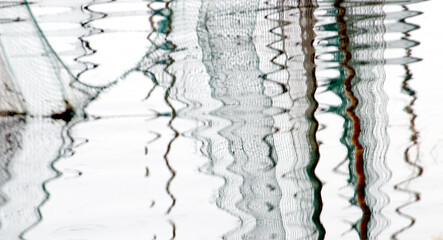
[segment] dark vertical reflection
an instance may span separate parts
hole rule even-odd
[[[311,147],[310,151],[311,153],[310,162],[306,169],[312,184],[314,193],[314,211],[312,216],[312,220],[316,227],[316,231],[318,232],[318,239],[324,239],[325,235],[325,230],[320,220],[322,206],[321,191],[321,183],[315,173],[315,169],[318,163],[320,155],[319,152],[319,145],[316,136],[318,129],[318,122],[314,115],[318,108],[318,104],[314,96],[317,90],[316,67],[315,59],[316,57],[315,49],[313,45],[315,40],[316,35],[314,30],[317,20],[314,14],[315,10],[318,6],[316,1],[310,0],[303,1],[299,0],[300,15],[299,19],[300,27],[301,27],[302,49],[304,57],[303,65],[304,65],[306,79],[307,89],[306,95],[309,102],[309,106],[306,112],[306,118],[311,122],[307,137]]]
[[[393,188],[398,191],[405,192],[413,198],[406,203],[399,206],[396,209],[397,214],[409,220],[409,224],[401,228],[392,235],[391,239],[398,239],[399,235],[406,232],[414,226],[416,219],[412,216],[404,212],[403,209],[420,201],[421,196],[420,192],[409,189],[409,184],[414,180],[422,176],[423,172],[423,167],[418,163],[420,159],[419,132],[416,127],[415,123],[417,116],[414,110],[414,105],[417,100],[416,91],[408,84],[413,78],[413,74],[410,69],[409,64],[402,64],[405,72],[404,80],[402,83],[402,91],[411,98],[404,110],[408,113],[410,118],[409,123],[410,121],[409,129],[411,133],[410,142],[409,146],[404,150],[404,159],[407,164],[413,168],[412,176],[398,183]],[[406,42],[413,43],[412,45],[406,48],[406,58],[412,58],[412,47],[418,43],[411,40],[409,32],[419,27],[406,22],[406,18],[411,17],[406,13],[410,12],[414,15],[419,14],[409,11],[408,6],[403,6],[403,10],[405,14],[405,17],[400,19],[400,22],[413,27],[413,28],[407,31],[403,32],[403,39]]]
[[[386,15],[383,10],[384,0],[373,4],[352,5],[348,6],[344,5],[344,1],[337,1],[334,5],[337,11],[336,17],[340,41],[339,50],[343,55],[343,59],[340,64],[345,69],[344,76],[344,92],[349,100],[346,112],[352,122],[351,130],[352,134],[348,135],[352,144],[352,155],[348,155],[349,159],[349,168],[351,176],[349,181],[355,188],[355,198],[351,199],[351,204],[355,204],[360,207],[362,214],[360,221],[354,226],[361,239],[375,239],[388,225],[388,221],[382,213],[382,209],[388,204],[389,198],[380,188],[389,181],[391,173],[386,164],[386,154],[389,144],[389,138],[387,134],[388,119],[386,110],[387,106],[387,97],[383,90],[385,78],[384,65],[386,61],[384,56],[385,48],[390,45],[384,41],[384,35],[387,29],[384,22]]]
[[[171,202],[164,214],[170,215],[176,205],[177,200],[171,189],[171,185],[176,176],[176,170],[172,167],[170,154],[173,148],[175,142],[179,137],[179,132],[173,125],[174,121],[177,117],[177,112],[170,99],[177,100],[172,92],[175,86],[177,78],[170,69],[173,65],[175,61],[171,54],[176,49],[176,45],[167,38],[172,33],[173,10],[172,5],[174,1],[155,0],[148,3],[148,7],[152,15],[148,18],[153,31],[148,36],[148,41],[152,44],[150,48],[135,70],[143,72],[155,85],[147,94],[146,99],[149,99],[152,92],[158,87],[164,88],[164,101],[169,108],[168,112],[162,113],[158,113],[158,117],[166,117],[170,118],[167,125],[173,134],[167,145],[163,157],[166,166],[170,174],[170,178],[166,181],[165,190],[169,197]],[[171,227],[172,235],[171,239],[175,239],[177,226],[171,218],[168,222]]]
[[[388,100],[383,88],[386,77],[384,68],[386,64],[400,64],[405,66],[409,63],[416,61],[409,53],[400,57],[391,57],[386,51],[400,48],[408,49],[417,44],[407,39],[407,35],[401,39],[385,40],[385,35],[400,32],[404,34],[414,29],[413,25],[405,23],[404,19],[417,14],[406,9],[401,12],[384,12],[385,1],[366,3],[336,1],[334,5],[336,11],[335,18],[337,23],[338,41],[333,38],[324,39],[327,44],[323,46],[331,46],[336,43],[340,52],[339,57],[335,57],[335,61],[340,60],[341,69],[339,79],[331,79],[328,88],[340,97],[342,103],[339,109],[330,107],[329,111],[335,112],[341,115],[345,121],[341,142],[345,145],[348,151],[348,158],[334,169],[338,172],[341,165],[348,162],[349,170],[349,183],[355,187],[355,196],[351,199],[350,203],[359,207],[362,212],[362,217],[353,227],[358,233],[361,239],[376,239],[389,225],[389,221],[383,213],[383,209],[388,205],[390,200],[386,193],[381,190],[383,186],[387,185],[394,169],[388,169],[386,156],[389,145],[389,138],[387,134],[388,122],[387,106]],[[332,32],[335,28],[332,24],[323,26],[320,30]],[[343,86],[340,86],[340,78],[343,79]],[[407,78],[410,77],[406,66]],[[346,117],[343,110],[346,105]],[[347,95],[345,100],[341,95]],[[404,207],[400,206],[397,211]]]
[[[169,86],[167,86],[165,93],[165,101],[171,110],[171,118],[168,124],[169,128],[173,131],[174,135],[167,147],[167,151],[164,156],[167,167],[171,174],[171,176],[166,185],[166,190],[172,201],[171,204],[166,213],[169,214],[172,210],[176,203],[176,199],[171,191],[171,184],[176,174],[175,170],[172,167],[169,160],[169,154],[174,141],[178,138],[179,134],[177,130],[172,125],[174,120],[177,116],[176,110],[170,102],[171,90],[174,86],[176,81],[176,76],[171,73],[168,68],[175,62],[169,55],[165,62],[165,66],[164,71],[170,80]],[[164,48],[170,51],[174,51],[176,47],[171,41],[166,40],[172,29],[171,28],[172,15],[173,13],[170,7],[171,2],[165,2],[165,8],[160,11],[157,10],[158,14],[153,14],[153,16],[160,15],[165,19],[160,22],[158,27],[153,30],[164,34],[164,38],[166,41],[162,44]],[[175,223],[171,222],[173,229],[175,229]],[[173,231],[173,235],[172,239],[175,239],[175,230]],[[160,45],[155,47],[161,47]]]
[[[151,70],[149,65],[143,64],[138,68],[157,85],[160,84],[165,88],[164,100],[170,109],[170,113],[166,114],[171,117],[168,123],[168,127],[173,133],[173,137],[168,144],[164,157],[165,163],[171,175],[170,179],[166,182],[166,191],[171,199],[171,204],[165,214],[169,214],[175,206],[177,200],[171,190],[171,184],[176,175],[176,171],[173,168],[170,163],[169,155],[174,142],[179,136],[179,132],[173,127],[173,123],[177,115],[176,111],[170,100],[172,95],[171,90],[173,89],[176,82],[176,76],[169,71],[169,67],[174,63],[174,59],[169,54],[177,48],[172,42],[167,39],[172,30],[171,26],[172,22],[173,13],[171,6],[172,1],[166,1],[160,0],[151,2],[147,5],[153,14],[149,18],[153,31],[148,36],[149,41],[152,43],[152,48],[156,50],[160,50],[161,58],[156,60],[153,64],[157,68],[161,68],[160,75]],[[160,2],[163,8],[154,8],[153,5]],[[145,57],[149,57],[154,52],[148,52]],[[154,20],[159,17],[162,20]],[[148,93],[147,98],[149,98],[150,93]],[[173,221],[170,225],[174,226]],[[154,87],[151,92],[156,88]]]
[[[350,42],[347,26],[345,18],[346,14],[346,9],[341,6],[344,0],[336,0],[335,6],[338,11],[336,19],[339,27],[339,35],[341,40],[341,44],[338,49],[343,53],[344,57],[341,64],[347,71],[345,81],[344,79],[345,92],[351,102],[346,111],[353,121],[353,127],[352,142],[355,148],[355,168],[357,176],[356,192],[357,196],[357,201],[363,213],[359,227],[360,239],[367,239],[368,235],[367,230],[371,215],[371,212],[365,200],[365,186],[366,176],[364,170],[363,147],[360,142],[359,139],[361,131],[360,119],[355,112],[359,100],[355,96],[352,89],[352,81],[355,76],[355,71],[353,67],[348,64],[352,58],[352,53],[348,49]]]

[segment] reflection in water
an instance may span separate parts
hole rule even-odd
[[[321,185],[314,172],[319,157],[316,133],[318,124],[313,115],[317,108],[317,103],[314,96],[317,86],[315,74],[315,51],[313,44],[315,36],[314,27],[316,20],[314,13],[316,6],[316,1],[288,1],[284,2],[276,1],[264,1],[260,9],[267,9],[260,12],[261,19],[256,28],[257,39],[256,46],[263,62],[261,67],[265,73],[268,93],[272,96],[273,106],[277,112],[274,116],[277,131],[274,135],[274,147],[277,154],[278,163],[276,169],[280,186],[283,192],[281,203],[282,218],[288,239],[321,239],[325,233],[319,219],[322,203],[320,195]],[[282,89],[281,92],[272,89]]]
[[[362,216],[359,223],[354,226],[359,233],[361,239],[374,239],[387,225],[385,218],[381,214],[381,210],[387,203],[387,196],[378,188],[389,180],[389,171],[386,167],[385,160],[386,150],[390,141],[386,133],[388,121],[386,110],[387,98],[382,88],[385,77],[383,65],[385,43],[382,37],[385,31],[383,5],[353,7],[355,8],[345,8],[340,6],[341,2],[337,2],[336,6],[338,13],[336,17],[339,27],[339,34],[341,42],[339,49],[344,55],[341,64],[346,70],[344,77],[344,90],[350,102],[345,112],[352,118],[352,135],[353,155],[350,159],[350,168],[353,175],[351,182],[355,187],[355,197],[350,202],[356,204],[361,208]]]
[[[2,238],[7,239],[14,239],[21,238],[24,231],[37,222],[41,220],[40,212],[36,208],[47,200],[47,194],[42,188],[42,184],[55,175],[54,169],[51,169],[52,164],[51,162],[60,157],[59,149],[63,146],[64,142],[60,135],[65,124],[63,121],[56,121],[49,119],[26,119],[19,117],[2,117],[2,168],[2,198],[7,201],[2,203],[1,210],[0,221],[2,225],[0,231]],[[40,134],[43,130],[45,134]]]
[[[200,189],[202,183],[189,183],[184,176],[186,158],[207,157],[207,165],[187,162],[208,175],[207,179],[223,178],[223,185],[211,182],[218,193],[214,202],[219,210],[201,209],[223,219],[238,219],[238,223],[222,229],[214,222],[214,231],[199,236],[203,239],[313,239],[344,238],[377,239],[388,231],[394,240],[412,228],[416,220],[412,215],[405,213],[404,208],[420,201],[420,193],[409,189],[407,185],[422,174],[423,168],[416,163],[420,152],[414,107],[417,96],[408,81],[413,77],[408,65],[415,61],[409,49],[418,44],[410,40],[408,32],[418,28],[404,20],[418,14],[405,8],[392,12],[389,1],[318,1],[314,0],[194,1],[78,1],[68,3],[36,1],[34,10],[43,12],[35,16],[28,2],[1,2],[0,9],[1,142],[0,147],[0,235],[10,239],[58,239],[71,234],[75,237],[119,238],[128,234],[135,239],[150,237],[154,239],[200,239],[192,236],[205,232],[196,227],[194,232],[185,232],[191,223],[183,221],[185,193]],[[387,153],[392,147],[388,133],[388,97],[384,90],[387,64],[402,65],[406,74],[402,87],[410,99],[406,109],[410,117],[411,140],[404,152],[404,161],[418,172],[410,178],[394,183],[395,190],[408,193],[414,200],[395,207],[397,214],[409,221],[407,226],[392,231],[392,216],[385,211],[393,204],[386,192],[394,172],[402,170],[388,168]],[[326,218],[330,210],[325,204],[336,204],[323,190],[331,180],[316,171],[322,162],[341,156],[320,156],[322,145],[328,145],[333,138],[340,142],[346,156],[342,162],[328,170],[334,176],[347,175],[340,184],[352,192],[336,192],[345,203],[345,217]],[[43,28],[37,23],[47,23],[66,15],[66,24],[78,24],[68,36],[75,41],[72,48],[60,50],[51,44],[60,29]],[[131,31],[121,30],[112,20],[124,21],[132,13],[146,17],[145,27]],[[334,121],[325,122],[317,117],[327,113],[341,117],[343,124],[339,134],[325,138],[318,134],[333,128]],[[199,154],[188,154],[191,150],[182,146],[187,140],[198,146]],[[406,49],[406,56],[391,57],[387,52],[397,48]],[[320,97],[328,93],[340,101],[337,106]],[[128,52],[124,48],[132,44],[143,51]],[[388,40],[388,35],[402,32],[403,37]],[[343,220],[350,230],[339,233]],[[206,213],[195,225],[208,221]],[[124,10],[138,8],[142,3],[145,11]],[[56,14],[44,14],[45,7]],[[120,60],[126,51],[129,60]],[[104,44],[112,38],[111,48]],[[324,71],[332,74],[320,77]],[[69,215],[69,220],[57,221]],[[122,94],[119,90],[135,92]]]
[[[409,129],[411,133],[410,144],[404,151],[404,156],[405,162],[413,168],[412,175],[411,177],[396,184],[394,188],[399,191],[405,192],[412,196],[412,200],[396,208],[396,212],[403,217],[409,219],[410,223],[397,231],[392,235],[392,239],[398,239],[398,236],[403,233],[412,228],[416,221],[414,217],[404,212],[403,209],[408,206],[420,201],[420,192],[408,189],[410,182],[420,177],[423,173],[423,168],[419,164],[420,159],[419,138],[419,133],[415,125],[417,115],[414,111],[414,105],[417,100],[416,92],[409,86],[409,82],[414,78],[408,64],[403,64],[405,72],[405,77],[402,85],[402,89],[411,99],[407,106],[405,108],[406,112],[410,115],[410,124]],[[409,31],[405,31],[403,39],[411,43]],[[410,58],[412,54],[412,50],[408,47],[406,50],[406,56]],[[410,10],[405,5],[402,9],[406,12]],[[406,25],[405,18],[399,20]],[[413,153],[413,152],[415,152],[415,157]]]
[[[358,233],[361,239],[376,239],[389,225],[389,221],[383,213],[383,209],[389,204],[389,197],[380,189],[389,182],[392,169],[388,169],[386,161],[387,150],[389,146],[389,138],[387,134],[388,121],[387,106],[387,96],[383,89],[385,77],[384,63],[404,63],[414,61],[410,56],[394,59],[385,57],[385,49],[391,49],[410,45],[407,39],[392,41],[384,41],[384,34],[407,28],[401,20],[403,17],[412,15],[406,11],[400,12],[385,13],[383,7],[384,1],[374,5],[367,6],[344,7],[343,3],[339,1],[334,5],[338,13],[336,17],[340,42],[339,50],[344,55],[341,64],[346,71],[340,71],[344,84],[344,89],[333,81],[331,86],[336,94],[346,94],[349,100],[346,106],[346,112],[349,117],[343,116],[344,111],[339,111],[345,120],[344,138],[340,141],[348,148],[349,168],[350,176],[349,181],[356,189],[355,194],[350,202],[360,207],[362,215],[359,221],[353,226]],[[385,19],[399,21],[394,23],[385,23]]]
[[[256,20],[258,1],[241,2],[237,1],[222,2],[218,1],[204,1],[201,9],[198,30],[199,41],[203,52],[203,61],[211,78],[210,82],[213,97],[224,105],[211,113],[218,117],[227,120],[231,123],[218,132],[225,139],[227,148],[217,152],[213,151],[212,160],[216,166],[218,161],[229,159],[228,171],[232,173],[224,177],[226,183],[220,194],[219,204],[228,211],[240,218],[242,223],[242,227],[229,233],[224,238],[231,239],[285,239],[285,233],[279,204],[281,200],[282,193],[277,181],[275,169],[277,162],[275,150],[273,150],[274,140],[272,136],[274,124],[273,117],[265,112],[272,107],[271,99],[264,94],[265,90],[258,64],[259,60],[253,44],[251,40]]]
[[[2,149],[1,153],[2,163],[2,177],[1,182],[3,202],[0,217],[0,235],[5,239],[23,239],[24,233],[42,219],[41,213],[38,208],[48,200],[48,194],[45,188],[45,183],[59,174],[53,167],[54,162],[63,154],[63,150],[70,140],[67,136],[66,130],[67,122],[71,121],[75,116],[82,116],[82,107],[98,93],[97,89],[90,88],[77,81],[70,70],[76,70],[72,65],[68,66],[61,60],[62,56],[55,52],[40,28],[26,1],[24,2],[13,2],[2,4],[0,10],[0,16],[18,21],[1,22],[0,52],[1,100],[0,109],[2,120]]]
[[[360,233],[360,239],[367,239],[367,226],[371,216],[371,211],[368,206],[365,199],[366,185],[366,174],[364,170],[364,164],[363,153],[364,149],[360,141],[361,126],[360,117],[354,112],[359,102],[352,89],[352,81],[356,75],[356,71],[350,63],[352,58],[352,54],[350,45],[351,41],[348,35],[348,29],[345,18],[346,12],[346,8],[340,6],[344,1],[339,1],[334,5],[337,7],[338,13],[336,17],[339,28],[339,35],[341,43],[339,50],[343,53],[344,58],[340,64],[346,69],[344,82],[345,88],[345,92],[350,101],[350,105],[348,106],[346,111],[353,121],[353,126],[352,143],[355,148],[354,152],[356,153],[350,162],[354,162],[356,177],[356,183],[354,183],[356,190],[357,202],[363,213],[360,224],[357,229]],[[350,168],[354,170],[354,167]]]
[[[0,40],[2,56],[6,64],[5,68],[12,80],[14,84],[8,84],[8,91],[13,93],[20,102],[10,105],[16,108],[5,109],[16,114],[21,114],[25,113],[36,116],[50,116],[54,114],[60,114],[57,116],[69,119],[73,109],[77,109],[79,115],[81,115],[81,110],[88,100],[97,94],[98,90],[85,85],[77,81],[71,70],[77,69],[74,65],[68,65],[61,59],[63,56],[55,52],[51,45],[49,44],[47,36],[42,31],[30,9],[29,3],[25,2],[15,6],[0,8],[1,15],[8,18],[21,19],[21,21],[6,23],[1,25],[1,31],[2,35]],[[79,49],[73,50],[78,53]],[[74,35],[79,32],[73,32]]]
[[[173,63],[174,65],[174,59],[169,55],[177,48],[168,38],[171,32],[172,17],[173,13],[170,1],[153,1],[148,4],[148,8],[153,12],[149,19],[153,31],[148,35],[148,39],[152,44],[150,49],[135,70],[141,71],[149,78],[152,80],[155,85],[148,93],[146,98],[147,100],[158,85],[164,89],[164,101],[169,108],[168,113],[162,113],[171,117],[167,125],[169,129],[173,132],[173,136],[167,145],[163,158],[171,176],[166,183],[166,191],[171,200],[171,204],[167,209],[166,214],[170,214],[176,203],[176,199],[174,195],[171,191],[171,184],[175,177],[176,172],[172,167],[170,161],[170,152],[175,140],[179,137],[179,132],[174,128],[173,123],[177,115],[176,110],[170,101],[171,91],[174,87],[176,80],[176,76],[168,70]],[[170,225],[174,226],[174,222],[172,220]]]

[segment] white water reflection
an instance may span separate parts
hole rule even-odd
[[[440,197],[428,193],[439,168],[428,168],[439,155],[439,136],[429,133],[429,127],[436,120],[426,121],[421,115],[439,118],[424,104],[426,97],[416,85],[417,77],[426,78],[416,66],[419,37],[412,35],[420,26],[411,24],[419,13],[401,4],[408,2],[304,1],[172,1],[93,1],[80,0],[67,3],[57,1],[38,1],[28,6],[19,2],[2,2],[0,22],[2,95],[1,108],[1,180],[0,234],[7,239],[298,239],[414,239],[426,231],[430,238],[438,238],[438,226],[428,221]]]

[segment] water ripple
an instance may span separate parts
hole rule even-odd
[[[5,100],[0,101],[0,182],[1,232],[10,239],[34,239],[42,236],[101,237],[116,233],[109,225],[120,231],[155,239],[178,239],[193,235],[206,239],[323,239],[327,238],[378,239],[388,235],[394,240],[411,231],[418,219],[405,209],[421,201],[421,192],[409,187],[410,183],[421,177],[424,171],[420,163],[420,139],[415,106],[418,96],[409,81],[414,78],[409,66],[420,59],[413,56],[412,49],[419,44],[408,34],[420,27],[405,20],[421,14],[402,5],[420,1],[394,0],[257,0],[253,1],[179,0],[130,1],[108,0],[80,0],[67,3],[55,1],[0,1],[0,93]],[[401,86],[407,101],[409,141],[402,148],[405,168],[413,173],[391,185],[396,175],[407,170],[392,168],[387,158],[397,143],[391,142],[390,93],[386,88],[389,68],[403,67],[404,76]],[[407,194],[410,199],[399,203],[388,191]],[[61,225],[54,224],[62,216],[76,216]],[[209,229],[186,228],[204,222]],[[396,229],[395,217],[408,222]],[[213,191],[211,200],[206,199],[202,189]],[[186,222],[188,215],[194,216],[195,222]],[[199,206],[190,211],[187,203]],[[33,196],[21,201],[26,192]],[[187,199],[185,194],[198,194]],[[95,200],[81,199],[84,195]],[[132,203],[117,204],[124,200]],[[188,179],[205,179],[200,182]]]

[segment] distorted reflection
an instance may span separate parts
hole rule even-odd
[[[24,1],[0,1],[0,235],[6,239],[334,239],[400,239],[414,229],[417,218],[406,210],[420,201],[421,192],[408,186],[421,177],[424,169],[418,162],[420,155],[419,130],[415,123],[417,116],[414,105],[419,96],[409,82],[414,78],[410,65],[418,61],[411,50],[418,44],[408,33],[420,27],[406,21],[421,13],[409,10],[406,4],[421,1],[293,0],[229,0],[121,1],[81,0],[69,2],[37,0],[31,3]],[[391,103],[398,96],[408,99],[403,105]],[[397,80],[397,92],[386,88]],[[407,119],[398,125],[396,118]]]

